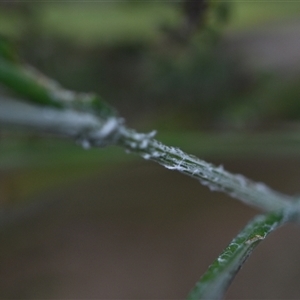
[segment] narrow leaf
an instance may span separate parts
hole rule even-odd
[[[224,294],[234,278],[244,263],[258,244],[265,239],[267,235],[280,226],[288,221],[290,216],[286,213],[271,213],[267,215],[260,215],[256,217],[237,235],[222,253],[213,263],[202,277],[188,296],[188,299],[192,300],[199,299],[222,299]]]
[[[116,111],[105,102],[97,95],[90,93],[79,93],[62,88],[57,82],[47,77],[33,68],[29,66],[14,63],[0,56],[0,82],[4,85],[20,95],[28,101],[38,104],[50,106],[58,108],[67,108],[98,115],[102,118],[116,116]]]

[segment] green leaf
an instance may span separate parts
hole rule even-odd
[[[188,296],[188,299],[222,299],[224,294],[237,273],[255,248],[261,241],[265,239],[268,234],[289,220],[286,213],[271,213],[267,215],[260,215],[254,218],[232,241],[222,253],[213,263],[202,277]]]
[[[90,93],[79,93],[62,88],[58,83],[50,79],[30,66],[19,65],[7,60],[0,56],[0,82],[10,89],[29,101],[37,104],[59,108],[73,109],[78,111],[91,113],[99,116],[103,118],[111,117],[117,115],[116,111],[112,108],[97,95]]]

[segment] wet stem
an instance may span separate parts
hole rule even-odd
[[[177,148],[166,146],[152,138],[155,133],[145,134],[136,133],[135,131],[123,128],[120,132],[119,144],[127,149],[128,152],[133,152],[138,154],[144,158],[152,160],[171,170],[175,170],[199,180],[203,184],[209,187],[211,191],[221,191],[248,204],[270,212],[269,214],[258,216],[251,221],[228,246],[214,262],[196,284],[188,296],[188,300],[205,299],[222,299],[226,291],[236,275],[258,244],[267,237],[270,233],[289,221],[294,221],[299,219],[299,199],[281,194],[273,190],[262,183],[256,183],[239,174],[234,175],[224,170],[222,166],[216,167],[192,155],[188,155],[181,150]]]
[[[147,134],[141,134],[123,127],[120,131],[119,145],[123,146],[130,152],[136,153],[144,158],[154,161],[171,170],[175,170],[194,178],[200,181],[200,183],[208,187],[211,191],[220,191],[226,193],[232,197],[240,200],[249,205],[254,206],[264,211],[279,211],[284,210],[299,211],[299,206],[296,198],[282,194],[273,190],[262,183],[256,183],[239,174],[235,175],[224,170],[222,166],[217,167],[192,155],[190,155],[177,148],[166,146],[153,138],[154,132]]]
[[[104,103],[101,98],[96,95],[78,93],[64,89],[53,81],[36,72],[15,64],[0,57],[0,82],[27,100],[21,101],[0,97],[0,125],[30,129],[35,131],[46,132],[74,139],[85,148],[118,145],[124,148],[129,152],[136,153],[145,159],[153,161],[171,170],[178,171],[196,179],[213,191],[223,192],[247,204],[262,210],[270,214],[257,217],[245,227],[206,272],[189,295],[189,299],[218,299],[222,298],[227,288],[237,272],[256,246],[271,232],[288,221],[299,221],[300,207],[298,199],[275,191],[263,184],[254,182],[239,174],[235,175],[228,172],[221,166],[217,167],[183,151],[174,147],[167,146],[154,139],[155,132],[144,134],[127,128],[121,118],[116,114],[115,110]]]

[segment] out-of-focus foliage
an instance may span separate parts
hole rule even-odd
[[[296,100],[298,81],[297,77],[292,83],[278,85],[277,79],[267,74],[253,74],[242,65],[243,57],[233,54],[224,53],[221,42],[224,29],[232,24],[236,24],[235,30],[239,30],[241,16],[251,24],[251,20],[257,20],[259,14],[266,15],[265,21],[271,18],[268,10],[286,15],[293,15],[297,9],[297,4],[288,5],[281,12],[279,4],[260,5],[256,4],[232,4],[223,2],[195,1],[183,1],[179,3],[143,3],[127,1],[109,3],[69,4],[19,3],[1,4],[3,17],[0,21],[3,31],[10,26],[21,46],[22,57],[51,77],[55,78],[69,88],[86,91],[95,91],[107,99],[120,109],[122,114],[132,120],[140,120],[149,121],[165,128],[182,127],[197,128],[256,127],[281,120],[300,119]],[[291,87],[294,93],[286,92]]]
[[[0,35],[0,58],[3,59],[4,59],[10,62],[15,63],[19,60],[15,47],[7,37],[3,36]]]

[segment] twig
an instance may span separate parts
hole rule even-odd
[[[213,191],[221,191],[250,205],[266,211],[277,211],[289,209],[293,210],[296,203],[296,199],[290,196],[284,195],[273,190],[262,183],[257,183],[250,180],[239,174],[235,175],[224,170],[222,166],[217,167],[194,156],[188,154],[177,148],[167,146],[159,142],[153,138],[154,133],[146,134],[141,134],[123,127],[121,133],[118,143],[123,146],[129,151],[136,153],[146,159],[150,159],[160,164],[169,169],[178,171],[199,180],[202,184],[208,186]]]
[[[217,167],[194,156],[186,153],[177,148],[167,146],[153,139],[155,132],[147,134],[141,134],[127,128],[122,123],[122,119],[118,118],[114,116],[105,118],[84,112],[80,112],[69,109],[62,110],[53,108],[36,106],[15,100],[2,98],[0,101],[0,124],[32,129],[36,131],[48,132],[73,138],[85,148],[119,144],[127,150],[138,154],[144,158],[152,160],[171,170],[175,170],[199,180],[202,184],[207,186],[213,191],[221,191],[248,204],[256,207],[265,211],[277,211],[289,209],[294,209],[296,201],[293,197],[281,194],[271,189],[262,183],[256,183],[248,179],[241,175],[234,175],[226,171],[221,167]]]

